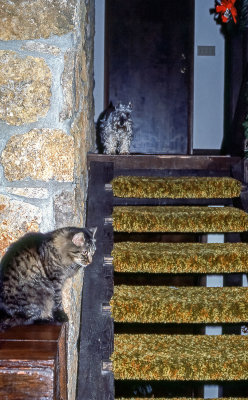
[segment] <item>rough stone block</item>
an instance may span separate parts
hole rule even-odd
[[[10,243],[16,240],[26,233],[30,231],[38,231],[41,220],[42,215],[41,210],[37,207],[33,205],[20,201],[14,200],[9,197],[4,195],[0,195],[0,256],[2,256]]]
[[[21,188],[9,187],[5,189],[8,193],[23,197],[30,198],[44,199],[48,198],[49,194],[47,189],[45,188],[25,187]]]
[[[29,57],[21,58],[16,52],[0,50],[0,119],[11,125],[20,125],[36,121],[47,114],[50,106],[51,88],[51,73],[49,68],[42,58]]]
[[[21,49],[23,50],[34,51],[41,53],[50,54],[56,56],[60,55],[61,51],[61,49],[56,46],[47,44],[46,43],[42,43],[35,41],[29,41],[23,45]]]
[[[1,22],[0,27],[0,40],[22,40],[42,38],[47,38],[51,35],[63,35],[73,30],[75,25],[75,21],[77,12],[77,0],[23,0],[11,0],[13,1],[0,0],[0,18]]]
[[[36,180],[47,181],[53,179],[62,182],[73,182],[74,160],[74,141],[73,137],[66,134],[61,130],[57,129],[33,129],[27,133],[20,135],[15,135],[11,137],[2,153],[1,160],[4,170],[5,176],[9,181],[22,180],[29,178]]]
[[[64,191],[63,192],[55,196],[54,201],[54,212],[56,229],[57,228],[68,226],[78,226],[79,220],[78,222],[76,214],[75,193],[74,192]]]
[[[64,101],[62,113],[61,111],[60,116],[60,120],[65,120],[72,117],[72,113],[74,102],[74,96],[75,98],[73,91],[74,83],[73,85],[74,79],[75,57],[75,52],[71,50],[69,50],[65,53],[64,58],[64,68],[61,79]]]

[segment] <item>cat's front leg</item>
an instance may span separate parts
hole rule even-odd
[[[54,300],[53,317],[55,321],[62,322],[66,322],[68,321],[68,317],[63,308],[62,301],[62,286],[63,286],[61,282],[56,282],[54,285]]]

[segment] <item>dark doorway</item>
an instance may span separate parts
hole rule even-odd
[[[192,143],[193,87],[194,13],[194,0],[132,0],[106,0],[106,70],[105,93],[106,106],[110,100],[115,104],[121,101],[125,103],[133,101],[134,139],[130,151],[134,153],[171,154],[190,154],[192,150]]]

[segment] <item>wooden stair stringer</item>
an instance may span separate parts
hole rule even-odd
[[[134,175],[142,176],[147,169],[149,176],[182,176],[186,173],[191,177],[198,171],[200,176],[205,176],[206,172],[210,176],[232,176],[233,169],[238,177],[247,176],[247,166],[242,164],[239,158],[226,157],[172,156],[110,156],[89,154],[88,159],[90,181],[89,182],[89,198],[91,202],[97,192],[97,199],[93,200],[93,204],[88,203],[87,226],[100,225],[97,240],[100,244],[99,253],[96,263],[103,273],[96,270],[87,273],[92,277],[85,277],[83,303],[87,303],[90,311],[85,313],[85,308],[83,304],[82,317],[82,327],[80,339],[81,343],[79,373],[79,384],[78,399],[85,400],[92,398],[99,400],[114,400],[114,378],[108,357],[113,349],[113,344],[105,344],[113,342],[113,323],[108,306],[111,295],[111,286],[113,282],[113,268],[111,254],[113,243],[113,234],[111,220],[113,206],[123,205],[127,206],[134,205],[182,205],[182,199],[142,199],[126,198],[122,199],[114,198],[111,189],[110,184],[113,177],[120,175]],[[102,297],[102,289],[99,289],[100,302],[98,302],[97,310],[93,310],[90,304],[96,292],[91,290],[91,284],[87,284],[87,279],[92,280],[101,278],[105,293]],[[224,204],[230,206],[232,202],[228,199],[187,199],[187,204],[196,206],[209,204],[214,205]],[[228,235],[230,241],[237,242],[239,233],[232,233]],[[244,190],[242,194],[242,204],[246,204],[248,191]],[[106,324],[98,322],[98,318],[105,320]],[[90,216],[91,212],[96,215],[92,220]],[[241,203],[240,199],[235,199],[236,204]],[[87,322],[87,317],[90,327],[84,327]],[[102,208],[100,215],[97,210],[98,207]],[[90,291],[89,301],[85,300]],[[91,351],[94,357],[90,361]],[[98,351],[98,357],[93,354]],[[188,391],[185,397],[190,397]],[[95,336],[95,328],[98,333]]]
[[[80,342],[77,399],[82,400],[97,399],[102,400],[110,400],[114,399],[114,381],[109,358],[113,351],[113,321],[110,313],[103,308],[103,304],[108,304],[113,293],[113,271],[112,266],[104,262],[104,254],[110,254],[113,246],[113,232],[111,224],[106,225],[104,221],[106,216],[112,213],[112,194],[105,190],[105,183],[109,182],[113,177],[113,167],[112,163],[107,162],[99,168],[97,161],[90,164],[87,210],[87,226],[92,227],[97,226],[96,238],[97,248],[91,265],[85,270],[83,288],[82,310]]]

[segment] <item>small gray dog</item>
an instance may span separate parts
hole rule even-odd
[[[97,122],[98,146],[99,151],[105,154],[130,154],[130,146],[133,134],[132,128],[133,124],[131,117],[132,107],[131,102],[127,105],[120,103],[115,107],[111,102],[107,108],[100,115]]]

